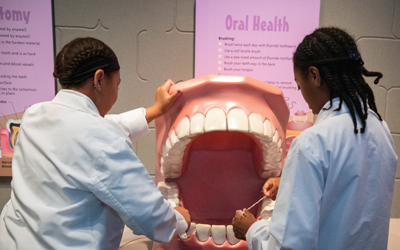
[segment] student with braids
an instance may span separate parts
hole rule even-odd
[[[366,71],[360,54],[354,41],[346,32],[337,28],[320,28],[304,38],[297,48],[293,58],[295,80],[305,100],[314,114],[318,114],[314,126],[303,131],[292,143],[287,156],[281,179],[275,207],[270,223],[264,220],[257,221],[251,213],[246,210],[243,217],[239,211],[232,220],[236,237],[246,239],[250,250],[261,249],[330,250],[353,249],[386,250],[387,246],[390,215],[397,161],[397,157],[393,148],[393,142],[389,129],[377,111],[372,90],[364,80],[363,75],[376,77],[376,85],[383,74]]]
[[[33,105],[24,113],[13,160],[13,174],[11,200],[6,204],[0,216],[0,249],[83,249],[118,249],[125,223],[135,234],[144,235],[153,240],[161,242],[168,242],[174,234],[183,233],[190,222],[190,216],[187,210],[181,207],[173,209],[163,198],[145,168],[132,149],[131,139],[149,132],[147,123],[166,112],[178,96],[177,92],[169,94],[169,89],[173,83],[169,80],[156,91],[156,100],[153,106],[147,109],[141,108],[118,115],[105,116],[117,99],[120,80],[120,69],[117,57],[107,45],[95,38],[77,38],[66,45],[56,56],[54,76],[58,78],[63,88],[52,101]]]

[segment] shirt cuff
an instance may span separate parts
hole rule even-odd
[[[139,108],[129,111],[125,112],[119,115],[107,115],[107,118],[114,121],[115,122],[125,131],[130,139],[135,139],[140,137],[146,134],[150,131],[145,117],[146,115],[146,109],[144,108]]]
[[[248,246],[249,250],[253,249],[252,243],[252,239],[254,235],[255,234],[259,231],[264,229],[266,226],[267,230],[266,229],[267,233],[269,230],[269,226],[270,222],[264,219],[262,219],[252,224],[246,234],[246,239]]]
[[[180,234],[186,232],[188,225],[186,221],[183,216],[177,210],[173,209],[174,213],[175,211],[176,221],[177,219],[176,226],[176,234]]]

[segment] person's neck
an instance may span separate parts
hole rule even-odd
[[[62,89],[67,89],[71,90],[76,91],[85,95],[90,98],[97,108],[101,116],[104,117],[105,113],[104,115],[101,111],[100,105],[100,99],[98,94],[97,93],[95,88],[91,82],[92,81],[87,81],[82,85],[78,87],[74,87],[64,88]]]

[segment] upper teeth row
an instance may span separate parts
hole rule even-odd
[[[176,128],[172,130],[164,145],[161,160],[161,174],[166,178],[178,178],[181,173],[183,153],[192,136],[206,132],[219,131],[236,131],[252,133],[259,139],[262,145],[264,154],[262,166],[259,173],[262,178],[266,178],[279,175],[281,169],[282,157],[282,141],[277,131],[272,123],[267,119],[264,120],[259,114],[253,113],[247,116],[244,110],[237,108],[233,109],[226,114],[221,108],[213,108],[207,112],[206,117],[201,113],[194,114],[190,120],[186,117],[181,120]]]

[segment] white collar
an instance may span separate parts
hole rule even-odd
[[[53,103],[69,107],[83,112],[98,116],[100,116],[99,112],[97,108],[91,99],[87,96],[79,92],[72,90],[67,89],[64,89],[60,90],[52,101],[52,103]]]
[[[336,111],[334,110],[337,109],[339,107],[340,101],[339,97],[335,97],[337,98],[332,99],[332,107],[329,100],[323,107],[318,114],[317,118],[314,124],[316,124],[330,117],[339,115],[345,113],[349,113],[349,109],[345,102],[343,100],[340,110]]]

